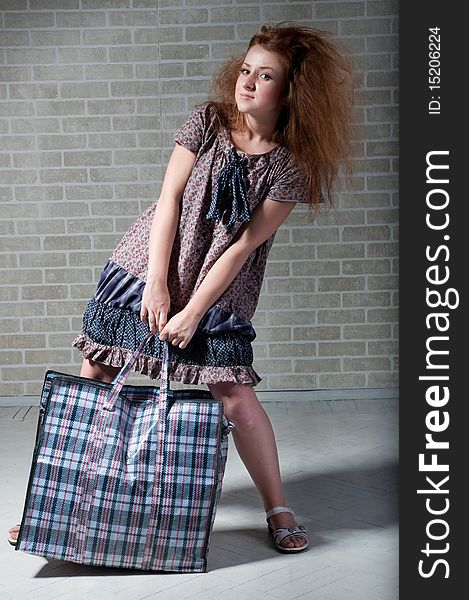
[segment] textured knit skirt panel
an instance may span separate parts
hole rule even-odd
[[[170,380],[188,384],[230,382],[255,386],[262,379],[252,367],[253,355],[251,340],[254,334],[252,328],[248,331],[245,325],[233,320],[232,315],[228,318],[219,311],[213,311],[200,322],[205,325],[198,328],[187,346],[182,349],[170,343]],[[119,294],[113,286],[112,300],[103,301],[94,297],[88,303],[84,312],[82,333],[74,340],[73,345],[79,349],[85,358],[107,365],[121,368],[149,331],[148,325],[141,321],[139,314],[141,295],[134,285],[131,293]],[[163,343],[156,334],[146,346],[149,350],[141,356],[136,365],[135,370],[159,380],[161,371]]]

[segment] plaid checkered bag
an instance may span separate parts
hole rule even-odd
[[[222,485],[228,446],[228,433],[233,426],[223,414],[223,404],[205,390],[169,390],[169,341],[164,344],[161,387],[124,385],[128,376],[150,336],[148,335],[111,384],[52,371],[45,373],[35,447],[20,532],[16,549],[38,555],[90,565],[179,572],[205,572],[210,538]]]

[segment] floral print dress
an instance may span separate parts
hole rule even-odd
[[[231,244],[236,233],[259,203],[268,197],[273,200],[309,203],[303,173],[296,165],[290,152],[282,144],[263,154],[249,154],[234,147],[228,129],[216,129],[214,123],[215,114],[213,105],[205,103],[194,109],[174,135],[174,141],[192,151],[197,157],[182,197],[179,221],[171,254],[167,281],[171,302],[168,319],[184,308],[216,261]],[[170,380],[190,384],[228,382],[257,385],[262,379],[252,367],[253,355],[251,342],[257,337],[251,321],[257,306],[268,256],[276,233],[252,252],[232,282],[202,318],[195,333],[186,348],[170,347]],[[156,202],[142,213],[125,234],[101,272],[95,295],[88,303],[83,318],[83,331],[73,342],[85,357],[100,363],[121,367],[148,331],[148,325],[139,319],[141,299],[147,275],[150,229],[156,207]],[[162,343],[156,334],[148,341],[135,369],[154,378],[160,378]]]

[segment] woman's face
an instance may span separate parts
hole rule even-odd
[[[281,104],[284,97],[285,85],[284,69],[278,55],[265,49],[258,44],[249,49],[240,70],[235,89],[235,98],[239,112],[249,114],[264,121],[270,119],[276,122],[281,110]]]

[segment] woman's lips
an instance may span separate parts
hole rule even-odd
[[[253,99],[253,97],[246,94],[240,94],[240,97],[246,99]]]

